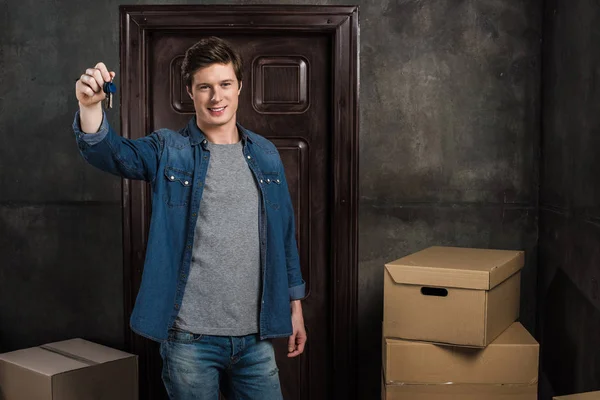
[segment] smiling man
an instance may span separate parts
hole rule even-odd
[[[295,357],[302,353],[307,339],[300,300],[305,294],[305,285],[301,275],[295,235],[294,214],[282,162],[274,145],[263,137],[244,128],[237,122],[236,115],[243,77],[242,59],[224,40],[212,37],[200,41],[187,50],[181,71],[188,95],[194,101],[195,115],[179,132],[160,129],[141,139],[131,140],[120,137],[108,124],[100,102],[105,98],[101,87],[116,75],[102,63],[86,70],[77,82],[76,91],[79,107],[73,126],[81,154],[91,164],[103,170],[126,178],[146,180],[153,187],[152,215],[142,282],[130,320],[131,328],[139,334],[159,342],[163,365],[163,380],[169,396],[174,399],[219,399],[219,389],[231,400],[246,399],[268,400],[282,397],[271,338],[288,337],[288,357]]]

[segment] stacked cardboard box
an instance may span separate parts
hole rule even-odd
[[[432,247],[387,264],[384,273],[384,296],[382,400],[448,400],[452,399],[473,400],[492,400],[509,399],[532,400],[537,399],[537,385],[539,345],[521,324],[516,321],[519,315],[520,272],[524,264],[524,252],[514,251],[441,247]]]

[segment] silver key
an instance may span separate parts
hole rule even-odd
[[[112,93],[110,92],[106,94],[106,98],[105,100],[106,104],[106,108],[108,109],[112,109]]]
[[[106,109],[112,109],[113,105],[113,93],[109,91],[106,94],[105,103]],[[111,78],[111,82],[112,84],[112,80]]]

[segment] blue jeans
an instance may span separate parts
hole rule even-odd
[[[259,340],[257,334],[237,337],[204,335],[175,330],[170,330],[168,340],[161,342],[160,351],[163,362],[162,378],[169,397],[174,400],[219,400],[219,390],[226,396],[227,400],[283,400],[272,342],[268,340]]]

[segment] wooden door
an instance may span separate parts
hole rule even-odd
[[[203,37],[214,35],[227,39],[242,55],[245,72],[238,112],[238,121],[245,127],[271,139],[279,149],[285,168],[296,216],[298,244],[302,271],[307,284],[307,295],[303,302],[305,322],[309,340],[304,354],[294,359],[287,359],[287,338],[274,341],[285,400],[330,399],[341,390],[346,391],[354,373],[354,342],[356,335],[356,156],[356,42],[356,9],[351,7],[183,6],[122,7],[124,61],[120,75],[136,82],[123,90],[123,135],[138,137],[160,128],[180,130],[194,114],[194,108],[181,79],[180,66],[186,49]],[[126,279],[129,284],[126,296],[126,316],[130,315],[141,277],[150,206],[150,190],[144,183],[124,181],[126,265]],[[141,395],[151,399],[166,399],[160,378],[161,363],[157,344],[128,332],[132,351],[140,354]],[[138,26],[132,33],[132,20]]]

